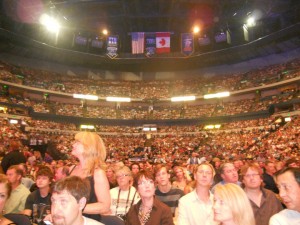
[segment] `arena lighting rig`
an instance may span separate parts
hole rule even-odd
[[[206,129],[218,129],[222,126],[220,124],[216,124],[214,125],[207,125],[203,128]]]
[[[204,95],[204,99],[208,99],[217,98],[229,97],[230,95],[230,93],[228,92],[219,92],[221,93],[209,94]]]
[[[176,97],[172,97],[171,100],[173,102],[188,101],[193,101],[197,98],[194,96],[180,96]]]
[[[131,99],[127,97],[106,97],[106,101],[113,102],[131,102]]]
[[[98,96],[92,95],[77,94],[73,94],[73,98],[76,98],[88,100],[96,100],[97,101],[98,100]]]

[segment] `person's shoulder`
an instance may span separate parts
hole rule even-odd
[[[187,203],[195,199],[196,199],[195,196],[195,190],[193,190],[193,191],[181,197],[179,200],[180,203]]]
[[[173,194],[179,194],[183,196],[184,194],[183,190],[180,189],[176,187],[172,186],[172,187],[168,193]]]
[[[153,206],[158,209],[165,210],[170,210],[170,207],[166,205],[166,204],[162,202],[157,198],[155,198],[154,201]]]
[[[95,220],[85,217],[84,216],[85,222],[84,224],[87,225],[104,225],[104,224]]]
[[[272,225],[293,225],[300,224],[300,213],[296,211],[287,209],[285,209],[273,215],[270,219],[269,224]]]

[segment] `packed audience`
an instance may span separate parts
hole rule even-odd
[[[109,198],[94,202],[87,196],[85,200],[86,205],[82,217],[94,219],[105,224],[105,220],[113,216],[128,224],[134,224],[134,221],[144,219],[139,217],[139,210],[145,210],[145,214],[149,213],[154,209],[146,208],[147,205],[158,208],[164,212],[155,216],[148,215],[147,221],[163,221],[167,224],[196,224],[200,221],[209,221],[216,224],[223,223],[220,208],[225,201],[232,209],[241,204],[240,212],[234,211],[231,219],[242,225],[248,219],[250,224],[267,224],[272,221],[278,220],[279,215],[283,217],[282,205],[299,219],[299,209],[293,207],[289,200],[283,193],[281,183],[277,183],[279,190],[269,188],[269,183],[275,172],[279,171],[277,176],[281,178],[286,173],[280,171],[288,166],[300,167],[299,135],[300,129],[300,116],[293,116],[291,122],[280,124],[275,123],[276,118],[269,118],[256,121],[240,121],[224,126],[224,130],[212,131],[205,131],[199,128],[164,127],[148,139],[143,134],[133,129],[113,127],[102,130],[101,135],[103,142],[98,153],[92,153],[89,157],[101,158],[98,169],[99,177],[94,174],[94,183],[99,179]],[[79,176],[83,180],[90,172],[84,169],[85,162],[79,160],[89,160],[86,155],[82,158],[82,151],[91,151],[89,145],[93,145],[98,138],[98,134],[66,130],[71,126],[55,123],[46,122],[42,128],[43,121],[27,120],[27,125],[30,129],[22,130],[20,125],[11,124],[3,117],[1,121],[1,150],[3,154],[2,168],[10,155],[23,153],[23,157],[17,157],[16,166],[5,166],[7,176],[15,176],[20,178],[10,182],[13,189],[22,187],[23,202],[11,200],[17,197],[14,190],[5,204],[7,219],[12,220],[11,213],[19,213],[29,216],[38,221],[39,217],[35,215],[33,205],[37,204],[48,205],[43,208],[45,217],[55,223],[61,218],[55,215],[57,206],[51,206],[51,214],[47,215],[46,211],[50,211],[50,198],[52,202],[56,197],[49,197],[54,193],[61,193],[56,191],[49,193],[51,181],[64,182],[67,177]],[[211,211],[210,218],[201,213],[199,204],[206,199],[206,212]],[[148,198],[144,189],[146,186],[158,197],[154,199]],[[32,196],[39,195],[48,196],[46,202],[39,202]],[[97,193],[96,187],[91,182],[88,186]],[[244,217],[240,222],[235,212]],[[263,205],[259,196],[266,196]],[[20,172],[19,164],[27,166]],[[196,193],[200,203],[194,202]],[[119,131],[128,132],[129,136],[123,135]],[[243,210],[246,206],[249,208],[246,215]],[[48,145],[47,150],[43,152],[43,145]],[[174,196],[178,196],[176,201],[170,201]],[[57,126],[66,129],[58,131]],[[98,212],[104,217],[99,219]],[[262,178],[265,184],[262,189]],[[281,198],[275,197],[278,192]],[[107,186],[103,186],[103,182],[107,182]],[[53,209],[54,217],[50,217]],[[275,201],[278,207],[274,209]],[[292,180],[283,180],[288,183]],[[240,199],[236,203],[234,199]],[[33,181],[28,185],[29,180]],[[255,193],[265,193],[260,195]]]
[[[166,99],[174,96],[191,95],[202,96],[205,94],[226,91],[232,92],[254,87],[258,87],[285,80],[291,79],[300,76],[300,58],[285,63],[273,65],[240,74],[228,74],[220,76],[206,78],[202,77],[191,80],[159,81],[114,81],[96,80],[86,77],[77,77],[64,75],[42,70],[37,70],[25,67],[18,67],[1,62],[0,79],[5,81],[48,90],[69,93],[78,93],[78,89],[83,94],[93,94],[101,97],[112,96],[124,96],[147,100]]]

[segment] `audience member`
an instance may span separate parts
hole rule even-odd
[[[294,168],[288,167],[278,171],[275,175],[275,180],[279,190],[279,195],[286,207],[287,208],[272,216],[270,220],[269,225],[300,225],[300,168]]]
[[[69,167],[67,166],[60,166],[55,169],[55,173],[54,180],[57,181],[62,179],[68,176],[69,176]]]
[[[183,191],[185,187],[191,180],[190,176],[187,173],[186,169],[180,166],[175,166],[173,169],[175,175],[175,179],[172,183],[172,185],[173,187],[181,189]]]
[[[136,187],[141,199],[138,203],[132,206],[127,214],[126,219],[126,225],[134,225],[138,224],[142,225],[151,224],[155,224],[174,225],[172,215],[171,209],[166,205],[154,197],[155,191],[155,182],[154,178],[153,173],[147,170],[141,170],[136,176],[134,182],[135,187]]]
[[[118,186],[110,190],[111,204],[110,208],[111,212],[111,215],[115,215],[125,220],[125,218],[126,214],[133,204],[136,204],[140,199],[139,195],[137,192],[136,188],[132,186],[133,182],[133,179],[132,174],[130,170],[127,166],[119,167],[116,171],[116,175]]]
[[[28,175],[27,165],[25,163],[21,163],[20,165],[19,163],[19,168],[23,171],[23,175],[22,178],[21,183],[30,190],[30,189],[35,182],[34,182],[32,178],[31,179]]]
[[[215,171],[212,165],[207,163],[203,163],[198,165],[194,168],[194,177],[196,181],[196,185],[195,190],[189,193],[182,197],[179,201],[178,224],[181,225],[197,225],[200,223],[204,225],[213,225],[218,223],[214,221],[213,210],[213,194],[209,191],[213,183],[213,178],[215,174]]]
[[[227,183],[223,185],[218,185],[215,187],[214,198],[214,204],[213,208],[214,212],[214,220],[221,223],[223,225],[227,225],[231,224],[238,225],[255,225],[255,220],[253,212],[248,198],[245,192],[241,188],[241,187],[233,183]]]
[[[277,187],[273,178],[273,176],[276,171],[274,162],[270,161],[267,161],[265,164],[265,170],[263,174],[263,181],[265,185],[264,188],[268,189],[272,191],[277,194],[279,193],[279,191]]]
[[[24,155],[21,151],[22,145],[20,141],[18,140],[11,140],[9,144],[8,151],[9,151],[3,158],[1,162],[1,165],[4,173],[6,173],[9,167],[13,165],[17,165],[21,163],[26,163],[26,159]]]
[[[263,225],[268,225],[270,217],[275,214],[282,210],[282,206],[279,200],[273,192],[262,187],[263,186],[262,179],[262,174],[261,169],[258,165],[254,164],[247,164],[241,168],[241,176],[244,188],[244,192],[245,191],[250,201],[253,211],[255,218],[256,224]]]
[[[241,182],[239,180],[239,176],[237,171],[235,167],[232,163],[223,163],[220,167],[220,172],[222,180],[213,187],[213,193],[215,189],[218,185],[223,185],[229,183],[233,183],[238,185],[241,186]]]
[[[22,171],[17,164],[9,167],[6,174],[9,182],[12,186],[12,190],[11,194],[4,207],[5,213],[19,213],[23,211],[25,207],[26,200],[30,192],[23,184],[21,184],[22,175]]]
[[[156,192],[155,190],[155,195],[160,201],[164,203],[171,208],[171,210],[173,214],[173,216],[176,216],[175,211],[178,207],[179,200],[184,194],[182,190],[178,188],[172,187],[170,180],[170,176],[171,176],[167,167],[161,164],[159,164],[155,166],[154,171],[155,178],[157,185]]]
[[[76,176],[71,176],[62,179],[55,183],[52,194],[51,201],[51,210],[52,218],[49,218],[54,225],[103,225],[102,223],[86,217],[82,214],[89,198],[91,190],[90,185],[88,181]]]
[[[75,135],[75,141],[73,145],[72,154],[74,156],[79,160],[79,164],[70,167],[70,175],[75,175],[89,180],[91,188],[91,194],[83,211],[85,216],[100,221],[101,219],[100,213],[101,214],[109,213],[111,200],[110,201],[109,185],[104,169],[103,169],[105,165],[106,151],[103,141],[98,134],[90,132],[80,132]]]
[[[106,175],[109,183],[110,189],[111,189],[117,186],[117,182],[115,172],[115,165],[111,165],[113,164],[109,165],[108,165],[106,169]]]
[[[9,182],[7,178],[4,174],[0,174],[0,192],[1,196],[0,201],[0,224],[2,225],[6,225],[13,224],[12,221],[9,220],[4,217],[6,216],[3,216],[4,208],[5,204],[7,200],[10,196],[12,189],[11,185]]]
[[[50,211],[51,200],[50,202],[51,196],[51,185],[53,181],[53,174],[50,168],[46,166],[40,168],[37,173],[36,176],[36,184],[38,189],[34,191],[28,196],[25,204],[25,208],[22,213],[28,216],[33,216],[34,209],[34,205],[36,205],[37,209],[38,209],[42,208],[39,206],[44,206],[49,208]]]

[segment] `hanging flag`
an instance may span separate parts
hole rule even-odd
[[[132,54],[140,54],[144,53],[144,32],[133,32],[132,35]]]
[[[146,51],[145,54],[148,58],[149,57],[153,56],[155,54],[156,46],[156,38],[155,33],[147,33],[145,36],[145,46],[146,44],[145,49]]]
[[[118,36],[114,35],[110,36],[108,36],[107,41],[107,55],[111,58],[113,59],[114,58],[118,56]]]
[[[169,53],[170,51],[170,32],[157,32],[156,35],[156,53],[158,54],[165,53]]]
[[[187,56],[191,55],[194,51],[194,37],[193,33],[182,33],[181,36],[181,50],[182,54],[186,55]]]

